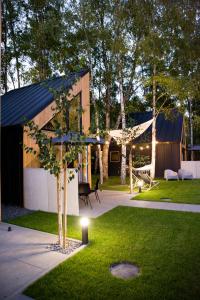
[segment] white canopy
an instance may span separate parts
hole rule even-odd
[[[117,140],[122,143],[124,142],[128,143],[132,140],[137,138],[138,137],[144,132],[145,132],[152,123],[153,121],[153,119],[152,119],[148,121],[136,126],[129,128],[124,129],[126,130],[119,129],[121,130],[113,130],[109,131],[109,135],[113,138]]]

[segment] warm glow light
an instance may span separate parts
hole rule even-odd
[[[140,146],[140,150],[143,150],[145,148],[141,147]]]
[[[144,183],[143,180],[139,180],[137,184],[139,186],[137,187],[142,187]]]
[[[137,147],[134,145],[131,147],[134,149]]]
[[[89,219],[85,217],[81,218],[80,222],[82,227],[87,227],[89,224]]]
[[[158,141],[156,141],[156,144],[158,144]]]
[[[149,149],[149,145],[147,145],[146,148]]]

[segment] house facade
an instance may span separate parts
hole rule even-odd
[[[169,119],[162,113],[159,114],[156,121],[156,168],[155,173],[156,177],[161,178],[164,176],[164,169],[171,169],[177,172],[181,165],[181,161],[187,160],[186,138],[185,137],[184,120],[182,114],[172,111]],[[145,165],[151,164],[151,135],[152,127],[150,126],[142,135],[133,141],[132,154],[133,152],[133,160],[135,167],[139,167]],[[109,153],[109,176],[113,176],[120,175],[121,159],[121,148],[113,139],[110,144]],[[132,113],[128,116],[129,120],[135,125],[133,126],[139,125],[147,121],[152,119],[152,112],[140,112],[136,113]],[[127,146],[127,166],[128,162],[129,150]]]
[[[51,89],[58,91],[62,88],[66,89],[66,101],[71,101],[68,119],[68,129],[87,134],[90,127],[90,108],[89,85],[89,70],[82,70],[71,74],[67,77],[57,77],[38,83],[10,91],[2,96],[2,116],[1,121],[2,143],[2,171],[1,176],[2,180],[1,193],[2,202],[6,204],[17,205],[23,206],[24,202],[24,196],[23,176],[25,168],[40,168],[40,162],[36,157],[29,153],[27,154],[23,148],[24,144],[37,150],[37,146],[24,130],[25,123],[29,120],[33,120],[39,127],[50,135],[53,136],[52,121],[55,113],[52,109],[55,105],[55,100]],[[91,182],[90,146],[87,147],[87,159],[88,163],[87,168],[82,170],[83,174],[87,177],[88,182]]]

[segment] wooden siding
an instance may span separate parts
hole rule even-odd
[[[179,143],[158,143],[156,147],[156,177],[161,177],[161,179],[164,175],[164,170],[166,169],[170,169],[177,172],[180,167],[180,154],[181,144]]]
[[[86,74],[86,75],[79,79],[69,92],[69,94],[67,98],[67,100],[71,100],[72,98],[80,93],[81,95],[82,107],[83,111],[82,116],[82,129],[85,134],[87,134],[90,127],[90,105],[89,82],[89,73]],[[54,102],[49,105],[42,111],[36,116],[32,120],[41,128],[51,120],[53,116],[54,112],[52,111],[52,107],[55,107],[55,102]],[[40,167],[40,163],[39,163],[38,159],[31,154],[27,154],[24,150],[23,157],[23,164],[24,168],[29,167]],[[24,144],[38,151],[38,147],[33,140],[29,137],[28,136],[26,132],[24,132],[23,137]],[[91,153],[89,148],[88,155],[89,155],[88,159],[89,163],[88,170],[89,170],[88,174],[90,182],[91,182]]]
[[[165,169],[171,169],[177,172],[180,167],[181,162],[182,150],[182,145],[179,143],[169,143],[165,142],[167,143],[158,143],[156,146],[156,177],[158,177],[163,178]],[[121,148],[117,144],[113,143],[110,145],[109,152],[109,176],[120,176],[120,174],[121,162],[110,162],[110,151],[120,151],[121,154]],[[151,158],[151,149],[145,149],[140,153],[146,156],[150,156]],[[137,151],[133,151],[133,155],[135,155],[139,150],[135,150]],[[127,152],[127,161],[128,159],[128,150]],[[141,145],[137,145],[137,147],[143,146]],[[133,160],[134,162],[134,158],[133,156]]]

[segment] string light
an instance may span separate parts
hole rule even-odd
[[[141,145],[140,150],[142,151],[144,149]]]

